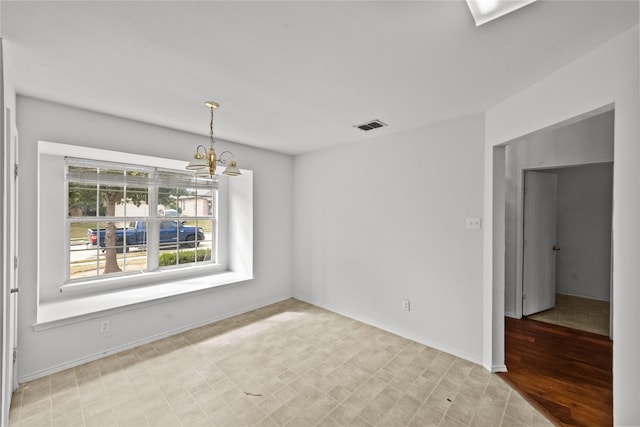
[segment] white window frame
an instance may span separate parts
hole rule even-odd
[[[170,266],[159,266],[160,250],[160,242],[158,238],[159,224],[166,220],[173,220],[173,217],[158,216],[158,189],[176,185],[187,185],[186,178],[176,183],[158,176],[168,173],[187,178],[192,175],[183,169],[170,169],[129,164],[109,162],[103,160],[83,159],[67,156],[65,160],[66,166],[70,166],[134,171],[148,173],[147,177],[136,182],[129,183],[129,187],[147,187],[147,216],[121,216],[117,215],[110,217],[98,216],[80,217],[66,216],[65,225],[65,241],[70,242],[70,224],[80,222],[95,222],[102,223],[111,221],[121,223],[133,221],[143,221],[147,222],[146,266],[143,271],[125,271],[121,272],[74,279],[70,277],[70,260],[71,254],[70,245],[66,244],[64,248],[66,269],[65,282],[60,288],[61,292],[88,286],[97,287],[108,278],[105,284],[109,290],[129,286],[128,280],[117,280],[126,276],[139,276],[144,273],[161,272],[172,269],[181,270],[188,276],[190,269],[199,268],[198,273],[206,266],[214,272],[224,271],[227,267],[226,263],[220,263],[219,259],[226,260],[225,256],[219,257],[218,232],[218,180],[207,180],[210,187],[197,182],[191,184],[201,189],[209,189],[212,193],[215,210],[210,215],[181,217],[178,219],[212,221],[211,260],[190,264],[182,264]],[[78,175],[67,170],[65,184],[65,206],[68,206],[68,185],[73,182],[106,183],[92,176]],[[126,188],[125,180],[114,180],[113,184],[117,186],[122,185]],[[128,253],[124,251],[123,255],[125,266]],[[183,166],[184,162],[178,162],[176,166]],[[90,250],[100,251],[99,247],[95,247]],[[95,209],[99,209],[99,202]],[[182,250],[178,246],[175,250]]]
[[[253,276],[253,172],[244,168],[240,177],[220,176],[218,214],[218,265],[196,266],[187,270],[173,269],[130,275],[110,277],[84,284],[64,284],[63,273],[60,268],[64,256],[61,251],[55,254],[51,253],[61,239],[68,245],[68,240],[63,240],[67,229],[60,226],[53,236],[45,237],[51,225],[49,206],[60,206],[58,213],[54,213],[61,223],[67,215],[66,197],[62,196],[67,186],[53,182],[64,183],[64,168],[58,165],[59,160],[64,165],[64,157],[93,158],[114,162],[160,167],[166,169],[181,169],[188,162],[45,141],[38,141],[37,192],[38,208],[36,254],[37,286],[38,290],[36,323],[32,327],[37,331],[51,328],[159,302],[170,298],[252,280]],[[55,158],[53,166],[46,163]],[[61,176],[52,178],[53,173]],[[53,190],[57,194],[49,195]]]

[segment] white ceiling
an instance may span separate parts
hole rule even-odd
[[[464,0],[443,1],[339,1],[223,2],[219,1],[65,2],[1,1],[1,35],[7,42],[18,93],[204,135],[208,135],[209,113],[202,102],[213,99],[222,105],[215,113],[215,137],[290,154],[296,154],[414,128],[484,110],[589,51],[639,22],[638,1],[541,1],[477,28]],[[352,126],[377,118],[390,125],[366,133]]]

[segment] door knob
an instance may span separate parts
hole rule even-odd
[[[559,251],[560,249],[561,248],[557,245],[553,245],[552,250],[555,251]]]

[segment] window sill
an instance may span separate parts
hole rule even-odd
[[[136,309],[142,307],[163,302],[169,298],[226,285],[250,280],[254,277],[245,274],[230,272],[219,273],[219,274],[197,277],[165,283],[126,289],[98,295],[85,296],[59,301],[43,303],[38,305],[37,323],[32,326],[35,331],[40,331],[79,322],[109,314]]]
[[[187,268],[173,268],[165,269],[149,272],[136,272],[128,274],[105,275],[98,279],[93,278],[89,280],[78,280],[67,283],[59,287],[60,293],[69,294],[69,298],[73,298],[100,293],[113,293],[133,287],[157,286],[160,282],[172,283],[177,281],[181,282],[185,282],[189,279],[205,280],[208,278],[215,278],[217,275],[229,272],[227,266],[222,264],[206,264],[197,266],[191,266]]]

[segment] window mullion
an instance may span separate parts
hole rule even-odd
[[[149,191],[148,195],[149,217],[149,222],[147,228],[147,267],[148,271],[156,271],[159,266],[160,227],[160,222],[158,218],[158,187],[156,183],[148,187]],[[151,182],[156,182],[157,170],[150,173],[154,176]]]
[[[217,237],[219,233],[218,224],[219,226],[219,195],[217,191],[212,194],[213,209],[212,214],[213,214],[212,223],[212,251],[211,258],[214,263],[219,263],[219,243]]]

